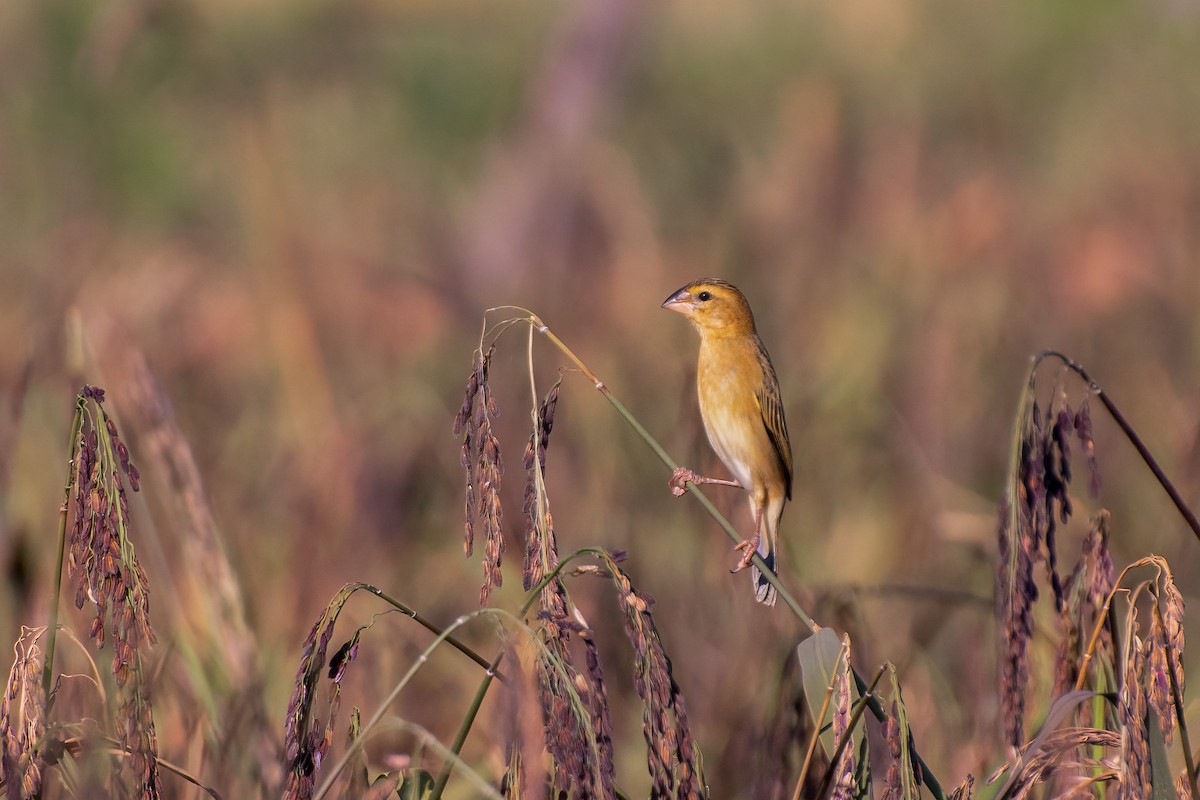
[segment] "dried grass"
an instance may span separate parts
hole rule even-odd
[[[652,781],[651,798],[698,798],[707,796],[698,750],[690,730],[683,696],[672,675],[672,665],[664,650],[652,614],[653,599],[639,594],[632,586],[628,577],[611,557],[602,557],[618,592],[618,602],[622,612],[626,635],[634,651],[634,685],[644,704],[643,731],[647,746],[647,762]]]
[[[1150,635],[1147,643],[1150,686],[1149,703],[1156,713],[1162,734],[1167,744],[1171,743],[1176,728],[1177,708],[1181,706],[1185,691],[1185,677],[1183,667],[1184,639],[1183,617],[1184,605],[1182,597],[1175,584],[1173,575],[1164,560],[1161,566],[1160,579],[1156,586],[1150,622]]]
[[[1065,769],[1094,768],[1099,766],[1085,754],[1088,747],[1116,748],[1120,746],[1121,736],[1115,732],[1102,729],[1067,727],[1049,733],[1038,738],[1020,752],[1019,766],[1004,791],[997,797],[1009,800],[1021,800],[1027,797],[1056,771]],[[1080,779],[1072,786],[1055,793],[1054,797],[1073,797],[1080,788],[1095,782],[1091,779]]]

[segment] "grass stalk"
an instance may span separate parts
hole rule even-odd
[[[51,690],[53,683],[55,650],[63,572],[67,522],[69,510],[71,492],[75,479],[75,446],[81,429],[86,399],[81,392],[76,398],[76,407],[68,447],[69,459],[62,506],[60,510],[53,585],[50,599],[46,649],[43,668],[42,683],[45,710],[48,715],[53,705],[54,699]]]
[[[495,676],[494,672],[489,670],[481,681],[451,745],[450,751],[431,793],[431,800],[436,800],[441,797],[452,771],[455,762],[458,758],[493,680]],[[503,658],[502,650],[493,661],[497,667]]]

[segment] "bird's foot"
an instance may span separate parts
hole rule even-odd
[[[745,551],[737,566],[730,573],[736,573],[741,571],[748,567],[752,562],[753,556],[756,554],[759,543],[759,536],[755,535],[750,539],[744,540],[734,548],[738,551]]]
[[[695,485],[714,485],[727,486],[735,488],[743,488],[740,483],[735,480],[722,479],[702,476],[687,468],[681,467],[676,467],[669,481],[669,485],[674,495],[678,497],[688,492],[689,488],[686,484],[690,482]]]
[[[686,484],[689,482],[696,483],[700,477],[690,469],[683,467],[676,467],[669,481],[669,485],[674,496],[678,497],[688,492],[688,488]]]

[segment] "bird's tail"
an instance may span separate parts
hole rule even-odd
[[[783,509],[783,502],[781,497],[777,503],[770,503],[764,511],[758,547],[758,553],[772,572],[776,572],[776,551],[777,533]],[[752,564],[750,572],[754,587],[756,601],[768,606],[775,606],[777,599],[777,590],[757,566]]]
[[[755,597],[756,601],[768,606],[775,606],[777,599],[777,590],[767,579],[757,566],[751,564],[751,577],[754,583]],[[773,552],[764,552],[765,541],[760,541],[759,553],[771,570],[775,571],[775,558]]]

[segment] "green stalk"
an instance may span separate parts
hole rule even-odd
[[[440,800],[453,768],[454,762],[459,756],[495,675],[493,671],[488,671],[477,689],[471,704],[457,732],[450,749],[451,755],[447,759],[430,795],[430,800]],[[493,661],[497,667],[503,658],[502,650]]]
[[[56,550],[55,571],[50,603],[46,650],[43,671],[43,696],[45,700],[45,711],[48,716],[52,707],[54,698],[51,692],[54,672],[53,667],[55,652],[64,560],[67,522],[71,491],[74,484],[75,472],[76,443],[82,426],[83,412],[86,401],[81,392],[77,397],[75,414],[72,425],[68,448],[69,457],[67,478],[64,489],[64,499],[60,511],[58,536]]]

